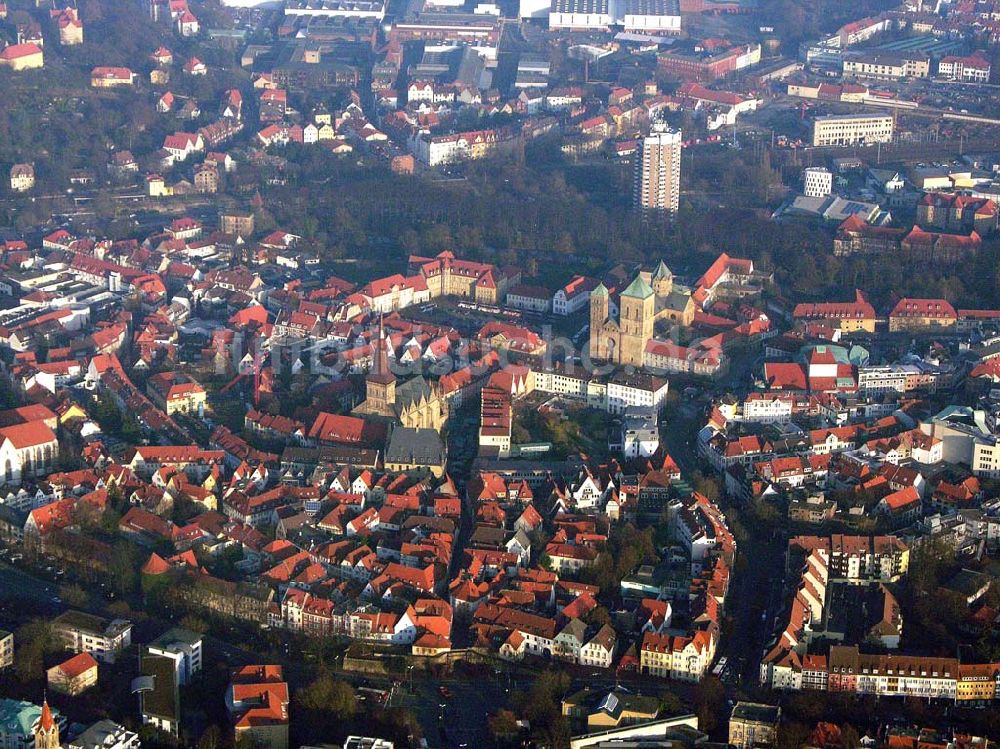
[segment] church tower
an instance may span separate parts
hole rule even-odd
[[[389,368],[386,349],[386,342],[382,320],[380,316],[378,341],[372,368],[366,378],[366,396],[365,409],[367,413],[389,416],[394,415],[396,378]]]
[[[646,343],[653,338],[655,314],[655,295],[653,289],[641,276],[637,276],[633,281],[622,293],[620,299],[620,315],[621,339],[619,357],[619,364],[643,367]]]
[[[590,299],[590,325],[592,333],[603,324],[609,315],[609,295],[608,290],[602,282],[591,292]]]
[[[60,737],[59,726],[53,718],[52,714],[46,699],[44,699],[40,718],[34,729],[35,749],[60,749]]]
[[[652,287],[656,296],[660,298],[669,296],[673,290],[673,277],[672,273],[663,261],[661,260],[654,272],[652,278]]]
[[[604,360],[608,359],[608,346],[604,329],[605,322],[609,317],[609,291],[602,282],[591,292],[590,299],[590,358]]]

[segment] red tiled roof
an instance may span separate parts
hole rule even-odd
[[[882,500],[891,511],[897,511],[912,505],[920,501],[920,496],[918,490],[913,486],[909,486],[901,490],[894,492],[884,497]]]
[[[65,677],[69,679],[74,679],[86,672],[90,670],[98,667],[97,661],[87,651],[76,655],[58,665],[58,667]]]
[[[126,80],[131,81],[134,74],[130,69],[123,67],[97,66],[91,72],[91,77],[106,80]]]
[[[322,441],[355,444],[375,441],[379,439],[380,426],[364,419],[350,416],[338,415],[325,412],[320,412],[316,417],[308,432],[308,438]]]
[[[890,313],[890,317],[905,318],[921,318],[925,317],[957,319],[957,314],[953,306],[944,299],[933,299],[901,298]]]
[[[7,60],[19,59],[33,55],[42,53],[42,50],[35,44],[28,43],[22,44],[11,45],[5,48],[0,54],[0,59]]]
[[[790,389],[805,390],[807,386],[806,371],[802,365],[794,362],[766,362],[764,374],[769,387],[773,389]]]
[[[800,303],[794,308],[793,315],[796,319],[874,319],[876,315],[874,308],[864,297],[860,291],[856,291],[856,298],[854,302],[838,302]]]
[[[8,438],[16,449],[21,449],[54,443],[58,440],[55,435],[47,425],[39,420],[16,425],[0,428],[0,442]]]

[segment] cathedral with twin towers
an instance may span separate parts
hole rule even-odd
[[[643,367],[647,345],[654,338],[656,323],[660,321],[671,321],[681,325],[690,325],[693,319],[695,307],[690,288],[675,284],[673,274],[661,260],[654,269],[640,269],[626,287],[618,293],[603,282],[592,291],[590,298],[590,355],[592,359],[626,366]]]

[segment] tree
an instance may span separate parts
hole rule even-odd
[[[132,609],[128,602],[124,600],[115,600],[107,606],[106,611],[111,617],[130,620],[134,622],[139,621],[144,621],[149,618],[145,611]]]
[[[710,675],[702,679],[696,689],[696,703],[700,730],[711,734],[720,724],[720,720],[724,719],[725,703],[725,687],[717,677]]]
[[[716,477],[707,475],[700,471],[694,471],[691,476],[692,484],[695,491],[704,496],[712,502],[717,503],[721,495],[721,483]]]
[[[122,426],[122,417],[121,413],[117,407],[106,395],[102,394],[97,400],[93,408],[93,414],[95,419],[103,430],[111,434],[118,434]]]
[[[664,715],[668,716],[680,714],[685,710],[684,705],[680,698],[673,692],[666,692],[660,695],[660,712]]]
[[[107,498],[109,507],[120,513],[124,511],[125,505],[123,494],[121,488],[117,483],[113,483],[108,488]]]
[[[73,471],[83,468],[83,462],[78,448],[70,445],[65,442],[61,442],[59,447],[58,460],[58,466],[60,471]]]
[[[393,707],[384,711],[383,716],[384,730],[389,734],[389,738],[393,740],[398,744],[412,746],[422,737],[422,728],[418,717],[414,711],[405,708]]]
[[[211,724],[204,730],[197,743],[197,749],[217,749],[220,745],[222,737],[222,733],[219,727],[215,724]]]
[[[811,734],[809,726],[803,723],[795,721],[783,720],[778,728],[777,734],[776,745],[777,749],[801,749],[809,740]]]
[[[201,634],[206,633],[209,629],[208,623],[203,619],[192,614],[188,614],[182,618],[179,624],[182,628]]]
[[[89,600],[89,596],[85,590],[80,586],[76,584],[68,584],[60,587],[60,597],[70,606],[76,608],[81,608],[85,606]]]
[[[297,695],[297,700],[303,708],[310,711],[329,712],[338,720],[342,721],[352,719],[357,711],[357,701],[354,689],[348,683],[335,679],[329,672],[324,671],[308,685],[300,690]]]
[[[488,722],[490,733],[496,741],[506,741],[512,739],[517,736],[519,729],[518,723],[515,715],[512,711],[505,709],[501,709],[496,714],[489,717]]]
[[[120,540],[113,547],[108,569],[110,578],[116,592],[123,596],[131,595],[136,589],[138,584],[138,571],[140,567],[140,561],[138,553],[134,545],[124,540]]]
[[[76,523],[82,528],[89,530],[93,530],[102,526],[104,513],[98,505],[90,502],[83,501],[77,503],[73,509],[73,516]]]
[[[15,641],[17,645],[15,652],[15,670],[22,683],[31,682],[44,677],[44,658],[46,654],[58,650],[59,646],[55,638],[49,623],[40,619],[35,619],[19,628],[15,634]]]
[[[861,745],[860,735],[856,729],[849,723],[846,723],[841,726],[841,731],[842,749],[854,749]]]
[[[141,428],[138,421],[132,413],[128,412],[122,417],[121,436],[123,440],[132,444],[138,444],[141,439]]]
[[[571,684],[570,676],[561,670],[550,669],[543,672],[535,681],[529,691],[516,693],[513,698],[514,709],[531,724],[532,738],[538,743],[553,747],[568,745],[569,731],[568,721],[561,713],[560,700]]]
[[[589,612],[583,617],[584,621],[589,625],[600,627],[611,622],[610,614],[607,608],[603,606],[597,606]]]
[[[262,743],[259,737],[247,731],[244,731],[235,737],[234,744],[234,749],[263,749]]]

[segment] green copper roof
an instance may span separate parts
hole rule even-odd
[[[10,699],[0,699],[0,733],[12,734],[19,737],[28,738],[32,737],[35,724],[40,720],[42,707],[26,701]],[[60,715],[58,710],[52,709],[53,717]]]
[[[603,296],[608,296],[608,289],[603,283],[599,283],[597,287],[592,290],[592,295]]]
[[[647,282],[643,280],[641,276],[637,276],[627,288],[620,294],[624,297],[642,299],[646,299],[654,294],[653,290]]]
[[[653,279],[658,279],[663,278],[672,277],[672,273],[661,259],[653,275]]]

